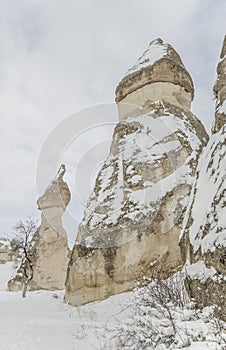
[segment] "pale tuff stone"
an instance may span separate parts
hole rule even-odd
[[[116,126],[109,155],[97,178],[95,188],[88,201],[83,220],[79,228],[75,246],[73,250],[67,273],[65,301],[73,305],[79,305],[130,290],[134,287],[136,280],[149,273],[151,265],[154,269],[164,265],[164,270],[159,277],[166,277],[178,270],[182,263],[179,245],[179,234],[184,213],[187,205],[199,154],[209,138],[202,124],[189,110],[194,93],[192,81],[179,56],[169,44],[164,44],[161,39],[156,39],[120,83],[116,90],[116,101],[119,107],[120,122]]]
[[[213,89],[216,99],[216,104],[215,121],[212,130],[213,133],[219,132],[223,125],[225,124],[226,120],[226,37],[225,35],[223,45],[220,57],[220,61],[217,67],[217,79]]]
[[[149,111],[149,107],[151,103],[159,100],[163,100],[165,102],[170,103],[174,105],[189,111],[191,104],[191,93],[186,92],[180,85],[176,85],[172,83],[164,82],[156,82],[144,86],[132,92],[128,95],[120,102],[118,104],[119,116],[120,120],[132,115],[144,114],[144,111],[147,112]]]
[[[189,111],[191,103],[194,97],[194,89],[192,80],[189,74],[185,68],[178,54],[171,45],[164,43],[160,38],[152,42],[133,68],[131,68],[119,84],[116,90],[116,101],[119,106],[119,116],[121,120],[127,116],[127,112],[125,103],[137,106],[144,107],[146,112],[149,110],[145,108],[151,103],[160,100],[165,101]]]
[[[11,242],[10,239],[5,239],[7,238],[0,237],[0,264],[4,264],[8,262],[16,261],[18,258],[18,254],[16,254],[13,250],[11,246]]]
[[[67,185],[63,180],[63,176],[65,172],[65,166],[63,165],[60,169],[56,178],[49,186],[46,190],[43,196],[38,199],[38,208],[42,210],[41,219],[41,224],[34,236],[33,240],[35,256],[33,264],[34,275],[29,285],[30,290],[46,289],[47,290],[64,289],[67,268],[69,260],[70,252],[68,245],[67,235],[62,225],[62,216],[70,200],[70,191]],[[23,275],[20,267],[14,279],[8,282],[8,286],[10,291],[21,290],[23,285]]]
[[[134,287],[135,281],[148,272],[153,261],[158,265],[162,264],[166,267],[162,274],[164,277],[178,270],[182,263],[178,242],[181,224],[194,176],[198,155],[206,141],[208,137],[200,121],[190,112],[186,112],[180,108],[160,101],[149,105],[150,112],[146,115],[125,119],[116,126],[111,147],[111,152],[97,178],[94,190],[89,200],[78,234],[69,265],[66,284],[65,301],[73,305],[79,305],[96,300],[103,299],[111,295],[130,290]]]

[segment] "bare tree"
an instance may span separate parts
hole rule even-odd
[[[13,250],[18,252],[22,259],[21,264],[21,269],[23,273],[24,277],[24,283],[22,293],[22,298],[26,297],[26,294],[29,283],[33,277],[33,263],[35,255],[33,237],[37,229],[37,223],[32,217],[28,216],[25,220],[21,220],[17,222],[14,228],[15,236],[11,241],[11,245]]]

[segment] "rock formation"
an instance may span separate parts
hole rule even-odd
[[[0,264],[4,264],[8,262],[16,261],[18,258],[18,254],[17,254],[12,250],[11,243],[10,239],[4,238],[5,237],[0,237]]]
[[[214,87],[217,99],[215,121],[213,130],[214,134],[211,136],[208,144],[201,155],[197,169],[196,181],[193,187],[189,204],[188,209],[185,215],[181,240],[182,255],[186,262],[185,269],[187,273],[186,285],[189,295],[196,300],[199,307],[215,304],[218,305],[218,315],[226,320],[226,236],[225,232],[226,228],[226,127],[224,124],[226,121],[225,98],[226,100],[226,81],[225,64],[226,40],[224,40],[223,48],[221,56],[221,60],[218,66],[218,77],[217,82]]]
[[[121,121],[126,116],[129,111],[133,110],[132,104],[136,110],[135,113],[138,114],[139,110],[137,106],[144,108],[145,110],[150,106],[150,102],[154,102],[159,100],[163,100],[181,108],[187,111],[190,111],[191,102],[194,97],[194,89],[192,80],[189,74],[183,64],[180,57],[170,44],[164,43],[161,39],[157,39],[152,41],[147,49],[132,68],[127,73],[118,86],[116,90],[116,101],[119,106],[119,116]]]
[[[30,290],[46,289],[47,290],[64,289],[65,285],[66,272],[69,260],[70,250],[69,252],[67,235],[62,225],[62,216],[70,200],[70,192],[66,182],[63,181],[63,176],[65,172],[65,166],[62,165],[55,179],[50,184],[43,195],[37,200],[38,208],[42,211],[41,218],[41,224],[33,238],[34,250],[35,253],[33,265],[34,275],[29,285]],[[23,281],[23,275],[20,267],[18,272],[14,278],[8,283],[9,290],[13,291],[22,289]]]
[[[89,199],[79,231],[69,264],[66,283],[65,301],[73,305],[79,305],[132,289],[136,280],[142,277],[144,273],[148,273],[150,266],[165,265],[162,276],[170,275],[182,265],[179,244],[179,234],[195,173],[199,154],[206,144],[208,137],[200,121],[189,111],[194,92],[192,81],[179,56],[169,44],[165,44],[160,38],[151,43],[148,49],[120,83],[116,90],[116,102],[118,103],[120,120],[115,129],[109,157],[105,162],[97,178],[94,190]]]
[[[226,120],[226,36],[225,36],[218,66],[217,67],[217,74],[218,74],[216,82],[213,89],[215,94],[216,100],[216,107],[215,120],[214,125],[212,130],[214,134],[219,131],[220,131],[221,127],[225,124]]]

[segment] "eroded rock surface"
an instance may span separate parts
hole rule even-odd
[[[4,264],[8,262],[16,261],[19,257],[13,250],[11,246],[11,240],[4,237],[0,237],[0,264]]]
[[[189,111],[194,95],[194,89],[192,80],[183,63],[180,57],[173,47],[169,44],[160,39],[156,39],[150,43],[147,49],[132,68],[127,72],[125,76],[119,84],[116,90],[116,101],[119,107],[119,116],[120,120],[124,119],[127,115],[127,113],[133,111],[132,104],[136,110],[137,106],[145,108],[146,113],[151,102],[162,100]]]
[[[182,264],[179,242],[179,232],[193,182],[199,155],[208,138],[204,128],[201,123],[189,110],[194,93],[192,80],[175,50],[168,44],[163,43],[161,39],[153,41],[134,67],[126,75],[116,89],[116,101],[119,107],[119,122],[115,129],[109,156],[105,162],[97,178],[95,188],[89,199],[80,227],[69,265],[66,284],[65,301],[73,305],[79,305],[132,289],[136,281],[153,268],[165,267],[159,277],[166,277],[179,269]]]
[[[34,275],[29,285],[30,290],[46,289],[47,290],[64,289],[67,268],[69,260],[70,252],[68,245],[67,235],[62,225],[62,216],[70,200],[70,191],[67,185],[63,180],[63,176],[65,172],[65,167],[62,165],[55,180],[50,183],[43,196],[37,200],[38,208],[42,211],[41,218],[41,224],[33,238],[34,249],[35,255],[33,265]],[[23,274],[20,267],[17,274],[8,284],[10,290],[21,290],[23,285]]]
[[[225,124],[226,120],[226,37],[225,35],[219,62],[217,68],[217,78],[216,82],[214,86],[214,91],[216,99],[216,107],[215,120],[214,125],[212,129],[213,133],[219,132],[223,125]]]
[[[190,202],[184,221],[184,227],[182,231],[181,245],[184,261],[186,261],[187,281],[187,289],[191,297],[195,299],[200,307],[216,304],[221,308],[221,315],[226,315],[226,216],[226,125],[220,131],[212,136],[206,148],[201,156],[197,171],[197,179],[192,191]]]
[[[221,60],[218,66],[218,77],[214,89],[217,99],[216,108],[215,123],[213,129],[214,134],[210,138],[208,145],[203,151],[198,164],[195,184],[192,190],[189,206],[184,219],[183,228],[181,234],[181,248],[187,274],[186,284],[189,295],[196,300],[198,306],[202,307],[214,304],[218,306],[217,311],[217,315],[226,320],[226,124],[226,113],[225,107],[226,87],[226,61],[225,57],[226,51],[226,37],[225,37],[221,56]]]
[[[198,156],[208,137],[202,125],[193,114],[182,109],[161,101],[148,106],[152,111],[144,115],[126,119],[118,124],[115,129],[110,154],[97,178],[95,187],[87,205],[70,261],[67,278],[65,301],[77,306],[95,300],[103,299],[110,295],[133,289],[135,280],[139,279],[150,268],[150,264],[160,264],[166,266],[165,272],[169,275],[178,269],[182,264],[179,246],[179,233],[184,212],[188,202],[188,198],[193,182]]]

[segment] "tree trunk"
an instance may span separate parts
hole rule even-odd
[[[30,272],[32,272],[30,276],[28,277],[24,283],[22,294],[22,298],[25,298],[26,296],[27,289],[29,284],[30,280],[32,280],[33,276],[33,270]]]
[[[25,298],[26,296],[27,289],[28,287],[29,279],[27,279],[24,284],[22,294],[22,298]]]

